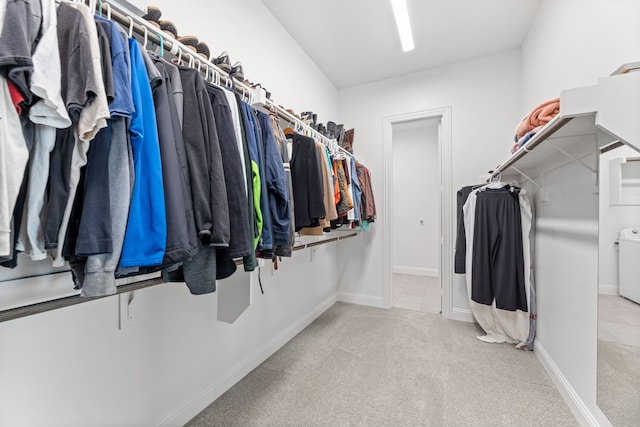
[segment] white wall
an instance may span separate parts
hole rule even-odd
[[[619,157],[638,157],[638,152],[624,146],[600,155],[599,193],[600,197],[599,207],[600,211],[599,223],[600,229],[599,252],[599,277],[600,293],[618,295],[619,282],[618,259],[618,247],[615,243],[621,230],[625,228],[640,226],[640,205],[609,205],[610,179],[610,160]]]
[[[440,209],[438,145],[438,131],[437,122],[422,121],[398,124],[393,126],[393,204],[394,208],[393,265],[394,272],[437,276],[439,269],[439,213]]]
[[[266,294],[261,295],[254,272],[253,303],[233,324],[217,322],[218,293],[201,296],[191,296],[184,284],[166,284],[136,292],[136,313],[141,323],[128,329],[118,330],[118,297],[114,296],[0,324],[0,425],[7,426],[167,426],[182,425],[296,334],[336,301],[336,242],[293,253],[295,257],[283,261],[273,276],[270,267],[262,268],[262,282]],[[237,273],[231,279],[240,281],[246,273]],[[224,281],[218,286],[238,284]],[[46,283],[47,278],[35,279]]]
[[[637,24],[640,13],[640,3],[636,0],[544,0],[522,47],[522,116],[542,102],[557,97],[561,91],[568,88],[592,85],[596,83],[597,78],[607,76],[624,63],[638,61],[640,57],[640,28]]]
[[[598,78],[608,75],[624,62],[631,62],[640,60],[640,27],[637,22],[640,11],[640,2],[633,0],[544,0],[522,48],[522,116],[541,102],[558,96],[563,89],[595,84]],[[544,275],[538,275],[537,280],[539,291],[538,331],[537,342],[565,380],[561,387],[571,387],[570,399],[581,402],[582,422],[605,422],[596,404],[596,366],[597,284],[578,283],[577,277],[567,277],[567,286],[561,281],[547,282]],[[549,265],[537,265],[540,270],[552,271],[564,268],[551,260],[564,258],[580,236],[573,236],[573,240],[553,237],[551,227],[539,245],[538,251],[548,251]],[[586,245],[591,245],[581,264],[589,271],[596,262],[597,244],[590,233],[584,232],[582,238]],[[579,315],[581,322],[567,321],[570,314]],[[589,175],[584,180],[593,179]]]
[[[338,105],[338,91],[289,34],[277,21],[260,0],[244,0],[240,1],[214,0],[205,2],[190,0],[156,0],[149,3],[159,7],[162,11],[162,18],[174,22],[180,35],[195,35],[198,39],[207,43],[213,56],[217,56],[223,51],[228,51],[232,64],[241,60],[246,79],[254,83],[260,83],[272,93],[272,99],[286,108],[293,108],[296,113],[311,110],[318,114],[318,122],[337,121]]]
[[[341,248],[343,256],[358,251],[341,267],[340,290],[355,300],[382,307],[383,293],[383,234],[385,218],[381,213],[383,204],[392,202],[383,192],[383,152],[383,119],[393,115],[452,106],[452,184],[455,191],[463,186],[479,182],[479,177],[508,157],[512,145],[514,124],[519,120],[520,58],[518,50],[374,83],[340,90],[340,116],[343,122],[356,129],[354,150],[372,172],[372,180],[379,209],[378,219],[372,228],[372,232],[364,235],[365,250],[358,250],[353,242],[345,241]],[[469,313],[463,276],[455,275],[453,283],[453,308]]]
[[[181,425],[261,362],[333,303],[337,296],[336,247],[342,242],[315,247],[312,261],[311,250],[296,252],[291,260],[284,260],[275,276],[270,276],[271,267],[262,269],[263,296],[254,284],[254,304],[232,325],[216,321],[218,295],[191,296],[184,285],[165,285],[140,291],[136,295],[140,325],[118,331],[118,297],[111,297],[0,324],[0,426],[129,426]],[[206,41],[215,55],[227,49],[233,61],[241,60],[248,80],[261,83],[271,91],[276,102],[297,111],[312,110],[318,113],[320,120],[335,119],[338,109],[338,92],[258,0],[197,2],[159,0],[152,2],[163,10],[163,18],[175,22],[181,35],[192,34]],[[28,280],[29,289],[43,289],[50,285],[49,277]],[[70,278],[58,277],[59,286],[71,286]],[[31,291],[17,292],[19,298],[32,298]],[[14,299],[3,291],[2,298]],[[7,283],[0,283],[6,292]]]

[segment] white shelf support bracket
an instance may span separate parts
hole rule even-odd
[[[531,178],[514,166],[511,166],[511,169],[515,170],[518,173],[528,181],[535,185],[541,192],[543,188],[541,185]]]
[[[553,147],[558,151],[560,152],[574,161],[580,164],[590,171],[595,174],[597,174],[597,170],[593,168],[580,159],[577,158],[550,141],[548,141],[548,144]]]

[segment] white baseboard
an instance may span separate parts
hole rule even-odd
[[[246,358],[230,368],[229,371],[206,389],[158,425],[161,427],[183,426],[209,405],[272,355],[305,328],[318,317],[337,302],[337,293],[317,305],[315,309],[300,319]]]
[[[599,294],[607,295],[611,295],[618,296],[619,294],[619,286],[615,285],[600,283],[599,286]]]
[[[415,275],[422,276],[435,277],[439,277],[439,273],[438,269],[426,268],[414,267],[406,266],[394,265],[392,269],[393,273]]]
[[[360,305],[375,307],[380,308],[386,308],[383,296],[373,296],[369,295],[352,293],[348,292],[340,292],[338,295],[338,301]]]
[[[453,308],[452,307],[451,312],[450,320],[454,320],[467,322],[471,323],[475,322],[475,320],[471,310],[469,309]]]
[[[575,390],[564,376],[558,367],[544,348],[537,340],[534,344],[534,352],[553,382],[567,404],[569,408],[581,426],[586,426],[599,427],[601,425]]]

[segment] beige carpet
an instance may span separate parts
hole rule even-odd
[[[521,351],[508,344],[487,344],[474,338],[482,332],[473,324],[445,320],[439,315],[394,308],[387,310],[337,303],[286,345],[192,420],[187,426],[520,426],[577,426],[576,421],[533,353]]]
[[[599,340],[598,345],[598,405],[607,416],[613,425],[617,427],[637,427],[640,423],[640,347],[631,346]]]

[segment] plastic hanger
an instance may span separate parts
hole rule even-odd
[[[164,41],[163,37],[160,33],[156,33],[156,34],[159,39],[159,44],[160,54],[159,52],[160,57],[164,57]]]
[[[146,49],[147,44],[148,40],[148,31],[146,27],[146,26],[143,27],[144,31],[144,35],[143,44],[143,49]]]
[[[128,37],[131,38],[133,37],[133,26],[134,24],[133,19],[129,16],[127,16],[127,18],[129,21],[129,26]]]

